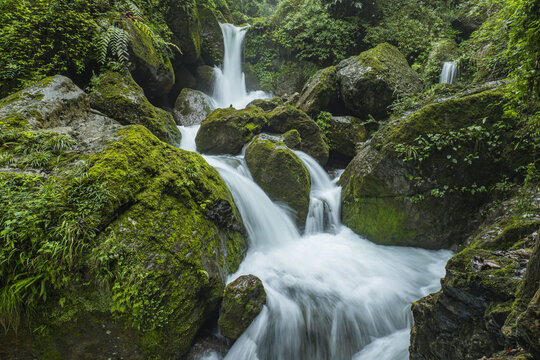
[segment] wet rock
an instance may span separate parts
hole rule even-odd
[[[535,359],[540,358],[540,288],[539,288],[529,304],[525,312],[520,315],[517,322],[517,331],[519,338],[519,343],[534,356]]]
[[[165,20],[169,28],[172,32],[172,42],[178,46],[182,51],[182,55],[177,57],[176,61],[184,63],[191,63],[195,62],[200,58],[201,52],[201,24],[197,9],[197,4],[195,0],[186,0],[181,2],[174,0],[163,0],[161,6],[167,10],[164,14]]]
[[[322,111],[333,112],[339,97],[339,86],[336,68],[332,66],[318,71],[308,82],[304,87],[297,103],[298,107],[312,117],[316,117]]]
[[[256,135],[261,133],[267,121],[265,114],[261,109],[254,106],[250,106],[242,110],[237,110],[233,108],[217,109],[210,113],[207,118],[203,121],[195,139],[197,148],[201,152],[211,154],[238,154],[244,145],[250,141]]]
[[[273,110],[279,106],[283,105],[283,101],[279,96],[278,98],[277,96],[270,99],[257,99],[252,101],[249,105],[253,105],[258,107],[262,109],[266,112],[269,112]]]
[[[353,115],[365,119],[370,115],[378,119],[385,119],[388,114],[388,107],[395,98],[413,94],[422,90],[423,84],[416,72],[410,68],[404,56],[393,46],[383,42],[376,47],[360,54],[342,61],[335,67],[338,71],[337,75],[340,85],[341,95],[346,109]]]
[[[329,152],[329,148],[325,141],[318,125],[306,114],[302,111],[290,105],[284,105],[276,108],[268,114],[268,128],[273,132],[280,133],[284,133],[290,130],[294,129],[298,131],[302,140],[299,151],[300,150],[315,158],[323,167],[328,160]]]
[[[218,321],[222,334],[231,339],[235,340],[243,333],[262,310],[266,300],[266,295],[263,284],[260,279],[253,275],[243,275],[229,284],[226,288],[223,296],[222,311]]]
[[[330,146],[330,150],[346,157],[353,158],[356,154],[356,149],[359,144],[367,139],[367,132],[360,119],[350,116],[332,116],[329,122],[329,128],[326,135]]]
[[[294,129],[290,130],[282,135],[283,141],[287,147],[288,147],[292,149],[300,149],[301,145],[301,137],[298,131]]]
[[[171,144],[178,144],[181,139],[181,135],[173,119],[172,115],[165,111],[152,105],[144,95],[142,88],[136,84],[129,74],[122,74],[114,72],[109,72],[102,77],[90,97],[91,106],[124,125],[137,124],[144,126],[160,139]]]
[[[302,227],[305,223],[309,208],[309,204],[311,184],[310,176],[308,171],[300,159],[291,150],[286,147],[284,143],[269,139],[258,137],[246,147],[245,159],[255,182],[263,189],[272,200],[284,202],[295,211],[297,224]]]
[[[195,80],[196,86],[195,84],[196,89],[201,91],[207,94],[212,94],[214,85],[214,68],[207,65],[201,65],[196,68],[195,73]]]
[[[205,63],[212,66],[222,63],[224,56],[224,42],[218,18],[216,16],[215,10],[208,5],[199,4],[197,8],[201,26],[201,38],[202,42],[201,49],[201,56]]]
[[[183,89],[177,99],[173,111],[173,117],[177,125],[187,126],[198,125],[205,119],[212,110],[213,106],[211,99],[205,94],[199,91],[190,89]]]
[[[428,60],[426,63],[423,73],[424,79],[431,83],[438,83],[443,65],[444,62],[453,61],[457,60],[460,55],[459,50],[455,41],[451,39],[442,39],[431,44],[431,49],[428,56]]]

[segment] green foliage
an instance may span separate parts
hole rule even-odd
[[[323,111],[322,110],[317,117],[316,122],[321,131],[327,136],[329,132],[331,126],[330,123],[332,116],[332,114],[328,112]]]
[[[272,15],[279,0],[227,0],[231,12],[239,12],[246,15],[250,17],[266,17]]]
[[[96,27],[93,18],[95,11],[94,5],[88,0],[2,0],[0,4],[0,97],[4,97],[12,91],[20,89],[26,81],[38,79],[45,76],[60,73],[76,78],[88,72],[92,65],[95,51],[93,40],[96,31]]]

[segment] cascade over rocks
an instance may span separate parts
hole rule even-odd
[[[301,110],[289,105],[284,105],[276,108],[267,114],[268,118],[268,127],[272,132],[283,133],[293,129],[298,131],[302,140],[299,149],[300,150],[310,155],[314,158],[323,166],[327,163],[329,155],[329,149],[317,124],[305,113]]]
[[[246,149],[245,159],[255,182],[259,185],[272,200],[277,201],[282,201],[291,207],[296,213],[296,223],[301,227],[304,225],[309,209],[311,182],[309,173],[302,161],[289,149],[281,142],[259,136],[250,143]]]
[[[141,29],[130,23],[129,30],[131,34],[130,39],[130,58],[131,64],[130,71],[134,79],[142,88],[146,96],[153,99],[158,99],[167,95],[172,88],[175,82],[175,76],[172,64],[169,58],[161,50],[156,48],[151,37]]]
[[[173,117],[177,125],[186,126],[198,125],[205,119],[212,110],[213,106],[210,98],[205,94],[199,91],[190,89],[184,88],[176,100],[173,111]]]
[[[341,62],[336,66],[338,79],[340,86],[340,93],[346,109],[350,114],[365,119],[370,114],[377,119],[385,119],[388,114],[388,107],[396,98],[414,94],[422,90],[423,84],[416,72],[410,68],[404,56],[393,46],[387,43],[382,43],[376,47],[366,51],[357,56],[351,57]]]
[[[44,358],[50,353],[72,358],[108,358],[114,353],[119,357],[132,359],[153,358],[164,359],[175,358],[186,353],[199,329],[218,309],[225,286],[225,276],[238,268],[246,248],[243,226],[230,193],[218,173],[198,154],[181,150],[161,141],[141,125],[123,126],[89,108],[87,96],[68,79],[55,75],[0,101],[0,128],[25,134],[32,132],[35,136],[46,131],[67,136],[74,142],[72,149],[60,154],[57,161],[43,168],[35,165],[21,173],[18,153],[10,146],[3,147],[3,153],[13,156],[14,161],[0,169],[0,178],[6,184],[32,183],[39,187],[51,180],[58,185],[56,202],[68,198],[72,204],[85,203],[84,214],[85,231],[96,236],[76,238],[85,248],[82,259],[76,261],[69,272],[74,274],[69,285],[47,290],[47,298],[39,301],[30,323],[22,311],[20,331],[0,334],[0,358],[31,354],[31,358]],[[43,218],[41,223],[59,227],[67,207],[54,207],[58,217]],[[99,265],[81,262],[96,251],[103,255]],[[35,322],[49,329],[45,334],[32,332]],[[89,189],[102,189],[100,200],[90,195]],[[32,246],[45,246],[46,237],[38,237]],[[100,270],[89,271],[97,265],[109,274],[105,276]],[[22,201],[19,205],[24,208],[31,205]],[[28,148],[24,152],[30,154],[35,150]],[[60,305],[59,298],[66,298]]]
[[[95,88],[90,97],[91,106],[124,125],[139,124],[144,126],[160,139],[171,144],[178,144],[181,139],[181,134],[176,125],[171,114],[163,110],[152,105],[144,95],[143,91],[131,77],[129,74],[122,74],[114,72],[110,72],[101,77],[98,84]]]
[[[243,275],[227,285],[223,296],[222,307],[222,312],[218,320],[219,327],[223,335],[231,339],[235,340],[243,333],[262,310],[266,300],[266,293],[262,281],[257,277],[253,275]]]
[[[407,156],[407,146],[415,144],[418,135],[441,134],[479,124],[489,127],[503,116],[503,95],[501,91],[489,90],[478,94],[455,98],[432,104],[392,122],[383,127],[359,152],[347,167],[339,181],[343,188],[342,198],[343,202],[342,219],[344,224],[370,240],[380,244],[416,246],[432,249],[447,248],[462,241],[470,231],[478,209],[486,200],[481,194],[476,196],[459,191],[449,192],[441,197],[431,196],[433,189],[443,189],[444,185],[458,187],[485,184],[489,186],[505,169],[502,162],[483,158],[464,170],[460,170],[459,166],[467,166],[464,162],[456,162],[456,168],[447,168],[448,159],[434,149],[418,166],[413,161],[403,162],[403,158]],[[462,160],[475,146],[475,138],[460,150],[464,153],[456,155]],[[395,150],[404,148],[404,154]],[[421,195],[420,202],[414,199]]]
[[[516,341],[536,358],[539,344],[537,296],[532,297],[540,284],[536,281],[530,281],[532,277],[540,279],[540,243],[538,234],[540,229],[540,216],[525,216],[517,205],[521,199],[513,198],[500,205],[481,228],[468,247],[450,259],[446,267],[446,276],[441,280],[442,288],[439,292],[427,296],[412,305],[414,324],[411,335],[410,360],[428,359],[451,360],[457,359],[472,360],[493,356],[493,359],[531,359],[521,352],[516,351],[517,356],[499,357],[496,353],[517,347]],[[538,193],[530,194],[538,199]],[[533,207],[538,210],[537,200]],[[516,326],[515,315],[519,315]],[[534,254],[531,248],[536,244]]]
[[[242,110],[237,110],[233,108],[216,109],[203,121],[195,139],[198,151],[210,154],[238,154],[244,145],[250,141],[254,136],[262,132],[267,122],[265,114],[261,109],[254,106],[250,106]]]

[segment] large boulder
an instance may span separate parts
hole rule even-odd
[[[200,4],[198,7],[198,13],[201,24],[201,38],[202,42],[201,47],[201,56],[205,63],[211,65],[216,65],[223,62],[224,54],[224,41],[219,22],[214,10],[208,5],[204,5]]]
[[[388,114],[388,107],[396,98],[413,94],[422,90],[423,84],[416,72],[410,68],[404,56],[393,46],[387,43],[383,43],[358,55],[342,61],[336,66],[341,94],[345,107],[351,114],[364,119],[370,115],[378,119],[385,119]]]
[[[290,130],[296,129],[299,133],[302,140],[299,149],[313,157],[323,166],[328,162],[329,148],[324,139],[320,129],[316,123],[305,113],[301,110],[290,105],[284,105],[276,108],[268,114],[268,126],[271,132],[284,133]]]
[[[218,324],[223,335],[231,339],[235,340],[243,333],[262,310],[266,300],[266,293],[262,281],[257,277],[253,275],[243,275],[227,285],[223,296],[222,307],[222,312],[218,320]]]
[[[367,139],[367,132],[361,120],[352,116],[332,116],[328,122],[328,128],[326,134],[330,148],[330,150],[346,157],[353,158],[356,154],[356,149],[359,144]]]
[[[214,106],[210,98],[205,94],[199,91],[186,88],[182,90],[175,103],[173,111],[173,116],[177,125],[190,126],[200,124],[208,115],[212,110]]]
[[[167,95],[175,83],[175,76],[172,64],[168,57],[163,51],[156,47],[152,38],[145,31],[132,24],[129,26],[130,38],[130,71],[134,79],[142,88],[147,98],[158,99]]]
[[[503,93],[498,90],[489,90],[480,93],[433,103],[413,113],[392,121],[376,133],[369,143],[364,146],[350,163],[341,177],[343,207],[342,214],[344,224],[370,240],[381,244],[415,246],[434,249],[447,248],[464,240],[469,232],[477,216],[479,207],[488,200],[482,191],[499,181],[502,173],[511,174],[511,169],[505,168],[504,161],[505,144],[501,140],[511,127],[511,120],[503,120],[509,127],[503,130],[498,125],[503,117]],[[486,147],[479,149],[478,144],[482,135]],[[497,154],[503,153],[502,160]]]
[[[184,63],[191,63],[195,62],[200,58],[202,38],[201,37],[201,24],[198,12],[196,0],[186,0],[182,1],[172,0],[166,0],[160,2],[159,8],[155,10],[160,12],[164,8],[166,9],[164,16],[167,24],[172,33],[172,42],[181,49],[182,55],[177,57],[177,61]]]
[[[129,74],[122,74],[114,72],[109,72],[101,77],[98,84],[94,89],[90,97],[91,106],[124,125],[137,124],[144,126],[160,139],[171,144],[178,144],[181,138],[181,134],[176,125],[171,114],[163,110],[152,105],[145,96],[141,87],[133,80]]]
[[[261,109],[254,106],[250,106],[242,110],[237,110],[233,108],[216,109],[203,121],[195,139],[198,151],[210,154],[238,154],[244,145],[250,141],[256,135],[261,133],[267,122],[265,114]]]
[[[284,104],[283,99],[277,96],[270,99],[257,99],[252,101],[249,105],[253,105],[258,107],[262,109],[266,112],[269,112],[280,106]]]
[[[476,234],[468,247],[450,259],[446,266],[446,276],[440,281],[443,289],[422,299],[412,305],[414,324],[411,333],[410,357],[412,360],[429,359],[452,360],[457,358],[467,360],[486,358],[506,349],[517,348],[516,340],[510,332],[505,330],[515,310],[522,311],[520,303],[524,293],[522,289],[533,264],[532,247],[537,242],[535,238],[540,222],[540,216],[525,217],[523,212],[516,205],[520,202],[519,198],[513,198],[493,208],[487,219]],[[524,313],[519,319],[517,332],[524,335],[521,343],[525,350],[534,350],[534,343],[538,344],[538,327],[534,328],[535,318],[528,313]],[[506,359],[495,355],[493,359]],[[516,357],[516,359],[529,359],[529,357]]]
[[[291,150],[286,147],[284,143],[269,139],[258,137],[252,141],[246,149],[245,159],[255,182],[263,189],[272,200],[284,202],[294,210],[296,214],[296,223],[300,226],[304,225],[308,213],[309,207],[311,183],[310,176],[308,171],[300,159]]]
[[[214,73],[214,68],[210,66],[206,65],[201,65],[196,68],[195,73],[195,82],[196,84],[195,88],[205,93],[210,95],[213,91],[215,78]]]
[[[517,329],[520,339],[520,344],[533,355],[535,359],[540,358],[540,287],[528,306],[526,311],[519,317],[517,323],[518,329]]]
[[[332,66],[318,71],[309,81],[304,87],[301,93],[300,98],[297,103],[297,107],[313,117],[318,116],[321,111],[325,111],[332,112],[337,105],[339,94],[339,86],[336,68]]]
[[[86,95],[64,77],[53,77],[0,101],[0,157],[8,157],[12,160],[0,166],[0,229],[0,244],[17,244],[0,264],[2,293],[11,298],[9,307],[1,307],[0,320],[6,328],[0,336],[0,357],[5,358],[21,357],[56,359],[72,358],[99,359],[115,356],[132,359],[171,359],[186,353],[200,328],[218,310],[225,285],[226,274],[236,271],[246,249],[243,226],[230,193],[218,173],[199,155],[176,148],[161,141],[142,125],[124,126],[91,110]],[[23,278],[32,280],[17,294],[11,290]],[[22,257],[30,262],[18,262]],[[48,331],[35,332],[37,328]]]

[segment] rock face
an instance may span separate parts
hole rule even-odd
[[[328,67],[317,72],[304,87],[296,106],[312,117],[316,117],[322,111],[327,111],[332,112],[333,108],[337,105],[339,90],[339,85],[337,75],[337,71],[335,67]]]
[[[299,149],[315,158],[323,167],[328,160],[329,152],[329,148],[325,141],[317,124],[306,114],[302,111],[292,106],[284,105],[276,108],[268,114],[268,126],[271,132],[283,133],[294,129],[298,131],[302,140]]]
[[[499,90],[489,90],[482,93],[451,99],[426,106],[418,111],[390,123],[377,132],[369,143],[363,147],[349,165],[341,177],[343,207],[342,212],[343,223],[372,241],[383,244],[416,246],[434,249],[447,248],[465,238],[472,229],[471,224],[480,205],[486,201],[482,196],[449,190],[474,186],[488,186],[497,180],[493,177],[506,171],[501,162],[491,157],[489,151],[478,153],[479,158],[468,162],[462,160],[470,153],[475,153],[476,138],[473,134],[455,150],[436,139],[453,134],[467,133],[476,126],[485,126],[488,130],[503,117],[502,101],[503,95]],[[432,147],[417,146],[419,139],[422,135]],[[445,150],[453,155],[446,155]]]
[[[165,111],[152,105],[144,95],[143,91],[133,80],[129,74],[122,75],[121,73],[109,72],[102,77],[90,97],[91,106],[124,125],[139,124],[144,126],[160,139],[171,144],[179,144],[181,135],[171,115]]]
[[[291,207],[296,213],[296,221],[299,226],[303,226],[307,217],[309,206],[311,183],[309,172],[299,158],[289,149],[283,143],[268,139],[257,137],[246,149],[245,159],[255,182],[263,189],[272,200],[277,201],[282,201]]]
[[[181,92],[176,101],[173,111],[173,117],[177,125],[190,126],[200,124],[208,115],[212,111],[213,105],[210,98],[205,94],[199,91],[185,88]]]
[[[518,318],[517,327],[518,334],[520,338],[519,343],[534,356],[535,359],[540,358],[540,287],[528,306],[526,311]]]
[[[165,0],[161,6],[166,9],[165,20],[169,28],[172,32],[172,42],[176,44],[182,51],[182,55],[177,58],[184,63],[191,63],[197,61],[201,54],[201,23],[198,14],[196,0],[186,0],[181,2],[174,0]]]
[[[224,293],[222,305],[222,313],[219,318],[218,323],[223,335],[231,339],[235,340],[243,333],[262,310],[266,300],[266,295],[263,284],[260,279],[253,275],[242,275],[227,286]]]
[[[410,359],[415,360],[437,359],[441,360],[460,359],[468,360],[484,358],[506,359],[495,354],[502,350],[516,348],[516,325],[511,313],[523,311],[521,302],[528,303],[531,297],[526,295],[528,286],[526,279],[533,271],[538,278],[539,274],[531,256],[533,244],[538,248],[539,215],[524,217],[517,206],[519,199],[513,199],[504,203],[497,208],[467,248],[451,258],[446,267],[446,275],[441,282],[443,289],[414,303],[412,307],[415,324],[411,332]],[[533,298],[527,310],[519,318],[517,324],[517,332],[520,344],[534,355],[538,345],[538,313],[533,313],[538,300]],[[507,357],[513,359],[530,359],[525,357]]]
[[[350,116],[335,116],[330,119],[328,132],[326,135],[328,139],[330,150],[349,158],[355,157],[357,145],[367,139],[367,132],[360,119]]]
[[[12,259],[27,258],[36,266],[27,266],[16,261],[2,261],[0,272],[8,275],[2,278],[2,291],[18,280],[13,277],[20,273],[41,278],[39,284],[29,285],[8,312],[2,307],[0,319],[9,329],[0,335],[0,358],[22,357],[56,359],[100,359],[115,356],[132,359],[171,359],[186,353],[199,329],[218,309],[225,286],[225,275],[236,270],[246,249],[243,226],[230,194],[218,173],[197,154],[180,150],[161,141],[142,125],[121,126],[119,122],[94,113],[85,94],[65,77],[57,75],[0,101],[0,156],[11,158],[7,163],[0,162],[0,229],[20,218],[21,208],[28,215],[18,228],[12,227],[18,246],[13,249]],[[26,295],[39,293],[47,293],[28,302]],[[48,328],[44,334],[32,332],[37,327]],[[43,253],[53,245],[56,249],[43,258]],[[43,161],[45,152],[53,155]],[[66,256],[72,250],[74,257]],[[29,320],[27,310],[33,314]]]
[[[195,77],[196,89],[201,91],[207,94],[212,94],[213,89],[214,85],[214,69],[207,65],[201,65],[196,68]]]
[[[150,98],[159,98],[165,96],[169,93],[175,82],[175,77],[171,61],[161,50],[155,48],[152,38],[142,30],[134,25],[130,25],[129,30],[131,34],[130,51],[131,66],[130,71],[134,79],[142,88],[146,96]]]
[[[413,94],[422,90],[423,86],[421,81],[415,71],[410,68],[404,56],[393,46],[383,42],[376,47],[364,52],[357,56],[344,60],[336,66],[342,99],[346,108],[351,114],[361,118],[366,118],[368,113],[377,119],[384,119],[388,114],[387,108],[397,96],[403,96]]]
[[[431,44],[431,49],[428,56],[428,60],[423,71],[423,75],[426,80],[432,83],[437,83],[439,80],[442,68],[444,62],[457,60],[460,55],[458,47],[455,41],[451,39],[443,39]]]
[[[208,65],[215,65],[219,64],[223,61],[224,53],[224,41],[218,19],[212,9],[206,5],[198,5],[198,13],[201,25],[201,38],[202,42],[201,49],[201,57]]]
[[[250,141],[256,135],[261,133],[266,123],[266,118],[264,112],[260,109],[254,106],[250,106],[242,110],[237,110],[233,108],[216,109],[203,121],[195,139],[198,151],[210,154],[238,154],[244,145]]]

